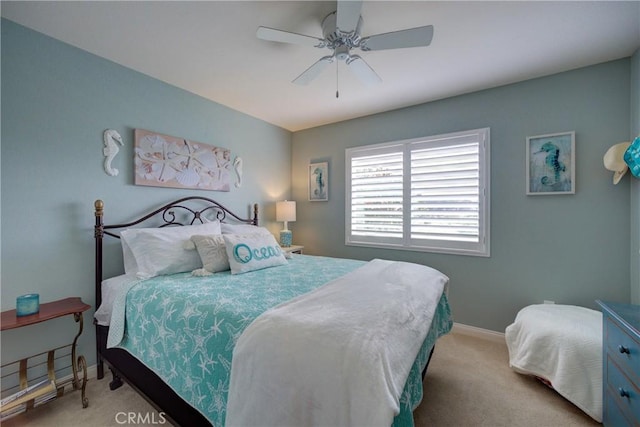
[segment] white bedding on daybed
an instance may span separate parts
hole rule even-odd
[[[598,311],[571,305],[539,304],[525,307],[517,315],[514,323],[506,328],[505,337],[509,352],[509,364],[517,372],[536,376],[548,381],[557,392],[570,401],[598,422],[602,422],[602,314]]]

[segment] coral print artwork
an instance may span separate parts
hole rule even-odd
[[[575,132],[569,132],[565,133],[536,136],[527,138],[527,195],[575,194]]]
[[[232,166],[230,150],[181,138],[161,134],[136,128],[135,133],[134,164],[135,168],[135,184],[139,185],[210,190],[219,191],[230,191],[231,184]]]

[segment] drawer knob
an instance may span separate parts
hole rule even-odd
[[[629,392],[624,389],[624,388],[621,387],[617,390],[619,391],[619,395],[624,398],[625,396],[626,398],[630,397]]]
[[[619,352],[623,354],[630,354],[630,352],[629,348],[624,346],[625,345],[619,345],[618,348]]]

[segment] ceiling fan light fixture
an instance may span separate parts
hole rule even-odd
[[[344,46],[339,46],[335,48],[335,57],[339,60],[347,61],[350,58],[349,49],[348,47],[343,45]]]

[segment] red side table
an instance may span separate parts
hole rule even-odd
[[[0,409],[2,420],[32,408],[62,395],[67,384],[71,383],[74,390],[81,390],[82,408],[88,407],[88,400],[85,394],[87,379],[87,367],[85,358],[81,355],[76,358],[76,348],[77,340],[83,330],[83,312],[91,307],[83,302],[79,297],[71,297],[39,305],[39,313],[31,315],[18,317],[15,309],[1,312],[0,331],[19,328],[43,322],[72,314],[75,322],[79,324],[79,329],[72,343],[16,361],[2,365],[3,369],[15,364],[20,364],[17,372],[19,376],[19,390],[12,394],[13,398],[5,400]],[[56,383],[54,364],[55,358],[55,351],[64,349],[71,346],[71,357],[72,379]],[[47,374],[48,380],[42,381],[30,388],[28,384],[28,359],[43,355],[47,353]],[[82,373],[82,378],[78,377],[80,369]]]

